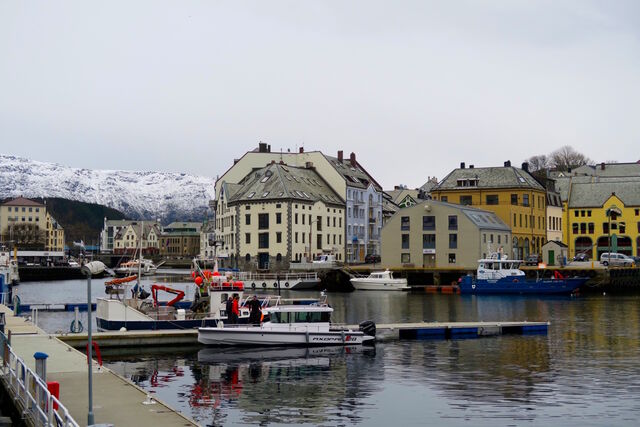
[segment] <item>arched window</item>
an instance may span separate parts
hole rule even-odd
[[[279,252],[276,257],[276,261],[279,262],[283,261],[282,260],[282,256]]]
[[[246,262],[250,262],[251,261],[251,257],[250,254],[247,253],[245,257]]]

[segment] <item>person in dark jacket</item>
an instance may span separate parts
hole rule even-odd
[[[232,312],[233,306],[233,298],[230,296],[227,301],[226,303],[226,307],[227,319],[228,323],[233,323],[233,316]]]
[[[252,299],[249,303],[249,307],[251,311],[250,313],[250,317],[249,322],[254,325],[259,325],[260,323],[261,311],[260,312],[261,305],[260,301],[259,301],[255,295],[254,295]]]

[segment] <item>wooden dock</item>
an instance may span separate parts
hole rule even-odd
[[[12,312],[4,305],[0,305],[0,311],[5,312],[5,335],[11,335],[11,348],[31,369],[35,369],[34,353],[42,352],[47,354],[47,381],[57,381],[60,385],[60,400],[78,424],[86,426],[88,409],[88,391],[87,356],[37,327],[22,317],[14,317]],[[164,403],[153,398],[153,404],[147,404],[147,392],[126,379],[93,361],[93,410],[96,423],[104,423],[119,426],[131,425],[156,427],[167,426],[196,426],[195,422],[176,411]]]
[[[547,334],[549,322],[528,322],[431,322],[388,324],[376,325],[377,331],[376,340],[381,342],[394,340],[415,339],[451,339],[468,338],[512,334],[528,335],[533,334]],[[103,348],[128,347],[169,346],[200,345],[197,341],[197,330],[193,329],[185,330],[139,331],[128,331],[98,332],[93,334],[93,339]],[[57,335],[60,340],[75,348],[85,348],[87,343],[87,334],[70,334]],[[351,329],[357,330],[359,325],[346,325]]]

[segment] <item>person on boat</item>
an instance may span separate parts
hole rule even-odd
[[[258,300],[256,295],[254,295],[252,299],[249,303],[250,312],[249,323],[255,325],[259,325],[260,323],[260,309],[261,305],[259,300]]]
[[[233,323],[233,316],[232,312],[233,304],[233,299],[230,295],[226,303],[226,308],[227,318],[229,323]]]
[[[232,317],[233,317],[232,321],[233,325],[238,323],[239,311],[239,299],[237,295],[233,297],[232,308]]]

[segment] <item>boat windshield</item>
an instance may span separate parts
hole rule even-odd
[[[325,322],[329,322],[330,318],[330,312],[317,312],[272,312],[270,315],[272,323],[304,323]]]

